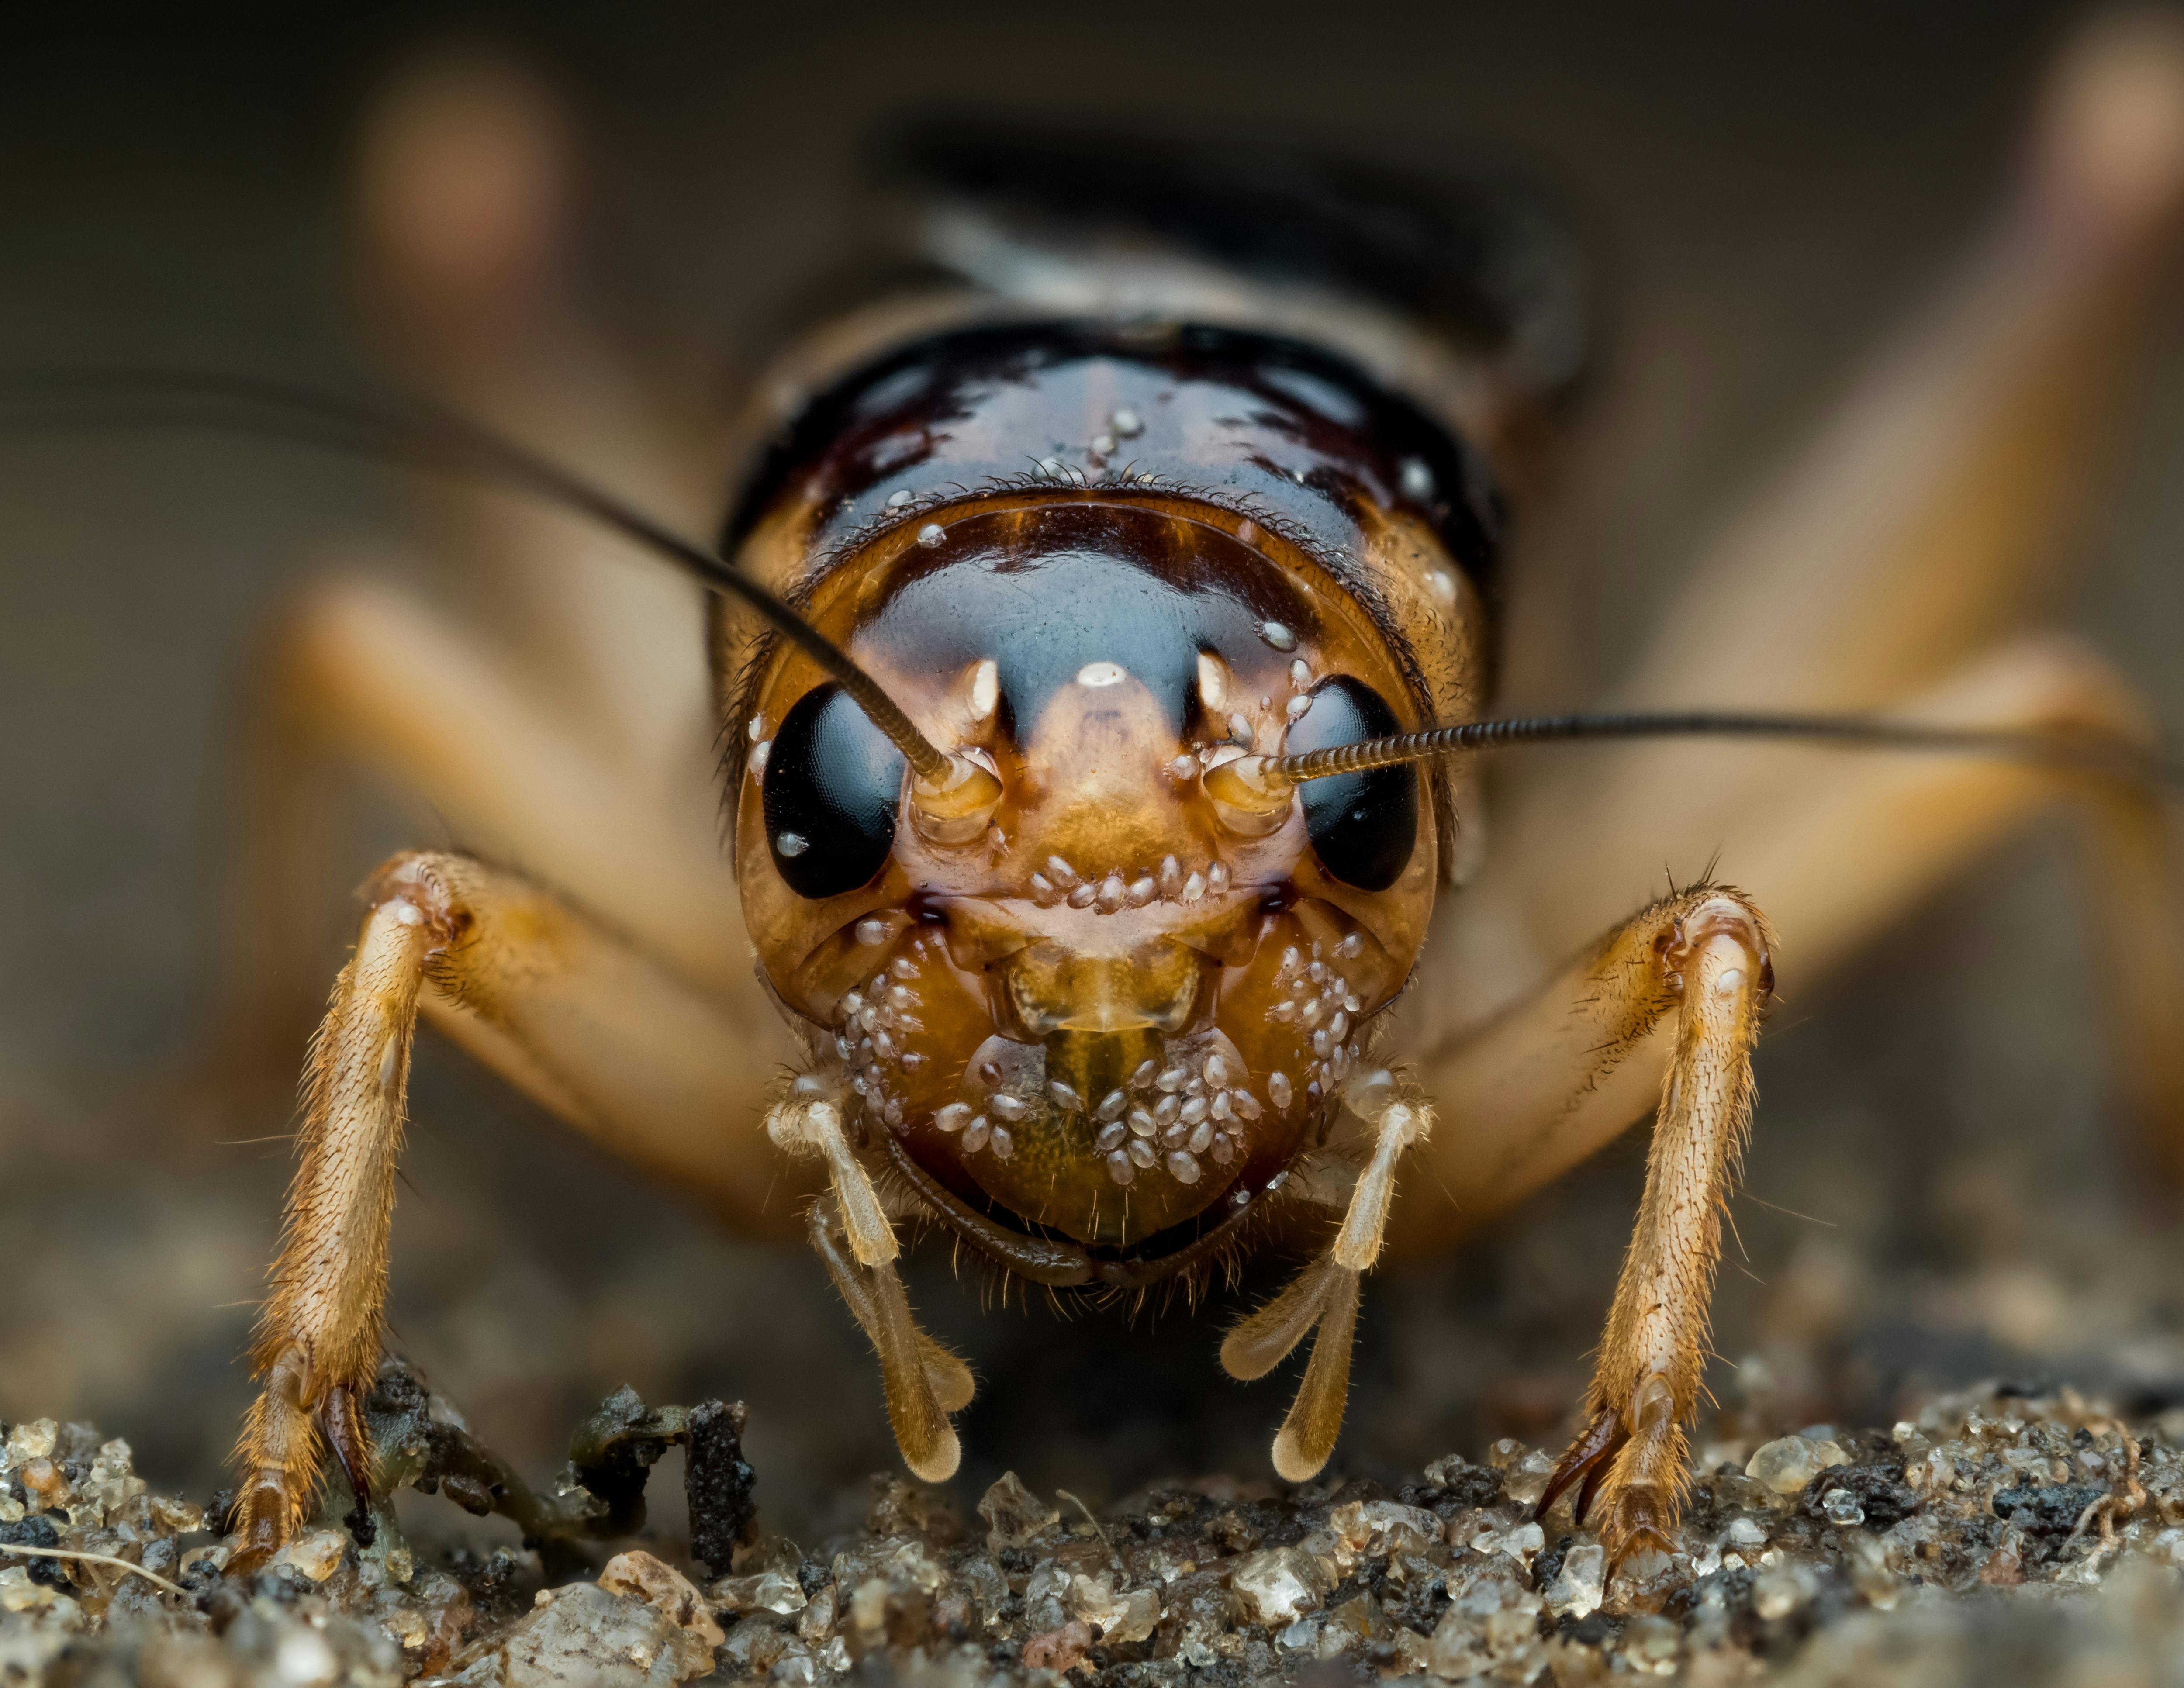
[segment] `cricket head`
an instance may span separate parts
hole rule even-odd
[[[991,1250],[997,1233],[1067,1242],[1149,1271],[1242,1212],[1281,1175],[1325,1117],[1329,1097],[1362,1057],[1373,1018],[1407,979],[1424,938],[1437,877],[1434,814],[1413,767],[1381,768],[1290,786],[1256,775],[1263,756],[1355,742],[1415,726],[1419,710],[1373,621],[1329,577],[1234,514],[1172,496],[979,499],[879,538],[826,575],[804,612],[896,699],[950,762],[945,775],[924,780],[842,688],[786,646],[765,657],[745,694],[749,749],[737,806],[738,866],[749,928],[780,1001],[832,1041],[872,1132],[938,1211]]]

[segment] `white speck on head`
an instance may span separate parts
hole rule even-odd
[[[774,837],[773,844],[774,850],[783,856],[791,858],[799,857],[809,849],[809,841],[801,835],[792,832],[783,832]]]
[[[855,931],[858,943],[868,946],[876,946],[886,941],[889,933],[889,923],[878,916],[868,916],[857,922]]]
[[[1126,677],[1126,671],[1116,663],[1103,660],[1089,663],[1080,669],[1076,677],[1077,684],[1090,688],[1103,688],[1118,683]]]
[[[1286,625],[1278,621],[1269,621],[1262,624],[1260,633],[1262,639],[1274,649],[1285,653],[1295,649],[1296,643],[1295,635]]]
[[[748,726],[747,735],[751,743],[756,743],[765,737],[765,721],[762,714],[755,714]]]
[[[1103,433],[1095,437],[1089,443],[1092,452],[1103,456],[1114,451],[1116,448],[1116,440],[1112,435]]]
[[[1305,659],[1299,657],[1292,661],[1290,670],[1290,678],[1294,688],[1301,690],[1310,686],[1312,677],[1311,666]]]
[[[771,740],[756,744],[747,756],[747,769],[753,780],[761,780],[770,755]]]
[[[1217,657],[1208,652],[1200,652],[1197,660],[1197,682],[1201,700],[1210,713],[1218,713],[1224,706],[1226,694],[1226,678],[1223,666]]]
[[[1307,693],[1301,693],[1290,699],[1284,707],[1284,713],[1287,718],[1293,721],[1301,718],[1312,708],[1314,699],[1313,694]]]
[[[1429,571],[1426,579],[1429,588],[1435,597],[1444,604],[1452,604],[1456,599],[1457,589],[1455,577],[1446,571],[1436,569]]]
[[[928,523],[921,527],[917,534],[917,542],[920,545],[929,549],[939,546],[944,539],[944,530],[939,523]]]
[[[1111,416],[1111,426],[1115,435],[1123,438],[1134,437],[1143,431],[1142,419],[1134,409],[1125,407],[1116,409]]]
[[[1042,474],[1050,478],[1060,478],[1063,473],[1063,465],[1059,459],[1050,456],[1039,460],[1038,466]]]
[[[909,488],[900,489],[889,495],[887,504],[889,508],[900,509],[909,504],[913,500],[913,493]]]
[[[415,905],[404,899],[397,899],[389,905],[393,917],[398,923],[406,928],[415,928],[424,924],[424,915]]]
[[[1746,976],[1741,968],[1729,968],[1718,977],[1714,988],[1717,995],[1726,998],[1735,995],[1743,986]]]
[[[1402,494],[1412,500],[1422,503],[1432,499],[1435,490],[1435,481],[1430,469],[1422,460],[1414,457],[1404,460],[1401,465],[1400,483]]]
[[[1248,748],[1253,744],[1253,732],[1251,721],[1240,713],[1230,715],[1228,723],[1229,736],[1234,742]]]

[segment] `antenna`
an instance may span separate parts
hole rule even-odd
[[[1930,726],[1868,716],[1692,710],[1556,715],[1480,721],[1340,745],[1290,755],[1239,759],[1256,761],[1247,777],[1273,788],[1377,768],[1419,762],[1459,751],[1598,740],[1703,737],[1798,740],[1853,747],[1978,755],[2084,769],[2170,792],[2184,789],[2184,766],[2156,750],[2089,733]]]
[[[175,370],[120,369],[36,371],[0,378],[0,432],[74,426],[204,428],[310,446],[513,488],[574,511],[677,565],[706,588],[747,604],[835,680],[900,751],[924,788],[960,784],[955,760],[933,745],[874,678],[778,596],[733,568],[717,554],[667,529],[574,471],[454,413],[410,396],[360,399],[302,385],[222,374]]]

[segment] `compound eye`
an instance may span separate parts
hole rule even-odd
[[[1297,787],[1309,840],[1324,870],[1339,881],[1370,892],[1387,889],[1401,876],[1413,855],[1418,831],[1418,793],[1415,770],[1407,765],[1311,779]],[[1392,710],[1373,689],[1352,677],[1337,675],[1314,690],[1312,706],[1288,731],[1284,748],[1286,754],[1297,754],[1394,734],[1402,730]]]
[[[878,876],[891,853],[905,767],[905,758],[838,684],[829,682],[805,694],[788,712],[772,741],[762,781],[764,820],[772,860],[783,879],[804,899],[819,900],[859,889]]]

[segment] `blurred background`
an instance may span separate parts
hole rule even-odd
[[[1320,139],[1391,159],[1518,162],[1564,198],[1593,257],[1602,332],[1549,496],[1524,511],[1511,575],[1541,674],[1578,693],[1617,671],[1629,630],[1727,509],[1823,412],[1858,357],[1924,298],[2006,187],[2033,92],[2076,8],[2038,3],[1822,3],[1433,7],[1362,3],[1341,8],[982,6],[371,8],[275,29],[200,16],[15,19],[0,129],[0,365],[151,361],[347,381],[417,368],[359,230],[359,136],[423,63],[502,65],[561,113],[581,231],[571,287],[585,320],[701,443],[728,415],[773,324],[856,240],[855,137],[905,105]],[[220,441],[8,437],[0,460],[0,1417],[86,1416],[131,1440],[154,1481],[211,1490],[248,1394],[239,1360],[287,1173],[288,1078],[231,1053],[225,1028],[250,662],[286,593],[334,562],[431,580],[440,568],[414,487],[351,464]],[[2153,1409],[2184,1401],[2184,1194],[2151,1176],[2104,1056],[2077,862],[2059,826],[2011,844],[1849,972],[1779,1009],[1760,1056],[1762,1117],[1719,1299],[1713,1388],[1740,1432],[1892,1415],[1908,1390],[2000,1374],[2109,1389]],[[805,1247],[724,1235],[694,1202],[609,1160],[423,1037],[390,1306],[395,1340],[519,1467],[545,1477],[582,1409],[623,1381],[654,1401],[741,1395],[772,1521],[811,1534],[862,1508],[862,1474],[894,1465],[871,1359]],[[1510,1434],[1552,1441],[1580,1390],[1640,1187],[1638,1136],[1440,1261],[1387,1271],[1370,1288],[1340,1468],[1381,1476]],[[1154,1316],[982,1308],[933,1266],[913,1290],[927,1318],[985,1379],[963,1429],[967,1497],[1007,1467],[1097,1502],[1162,1474],[1258,1474],[1291,1384],[1232,1384],[1213,1358],[1234,1294]],[[2171,267],[2096,493],[2070,539],[2054,618],[2098,641],[2183,742],[2184,278]],[[391,848],[443,840],[363,789],[343,810],[323,978],[338,963],[346,889]]]

